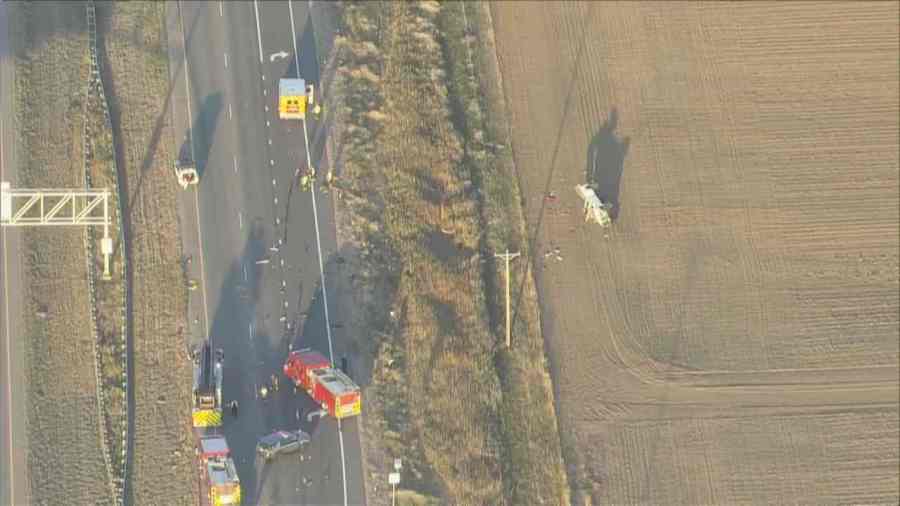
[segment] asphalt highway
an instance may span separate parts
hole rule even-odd
[[[0,399],[0,504],[29,504],[29,495],[26,462],[27,434],[25,430],[25,381],[23,365],[25,335],[21,333],[21,258],[20,254],[21,234],[17,229],[0,229],[0,264],[2,299],[0,307],[0,336]],[[8,5],[0,2],[0,164],[1,180],[10,182],[16,187],[15,131],[12,122],[14,108],[14,64],[8,38]]]
[[[338,361],[343,347],[330,334],[334,305],[327,297],[329,268],[335,262],[336,242],[330,195],[299,191],[295,172],[308,164],[302,123],[277,119],[277,86],[279,78],[298,76],[318,83],[318,66],[308,2],[212,2],[170,2],[167,9],[172,107],[177,143],[197,161],[201,184],[183,194],[181,209],[186,254],[191,254],[190,242],[197,244],[202,289],[192,293],[192,333],[195,344],[209,335],[214,345],[225,352],[224,400],[237,399],[240,413],[234,419],[226,409],[225,432],[241,477],[244,504],[339,505],[364,504],[360,443],[356,419],[339,423],[330,418],[306,420],[315,405],[304,393],[295,394],[279,370],[290,349],[311,347]],[[275,430],[303,428],[313,436],[307,451],[262,462],[254,453],[258,438]],[[267,400],[259,399],[258,390],[274,374],[280,378],[281,389]],[[311,141],[317,128],[312,122],[308,134]],[[311,153],[315,167],[318,155]]]

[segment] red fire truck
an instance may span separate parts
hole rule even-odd
[[[198,452],[200,460],[202,484],[206,491],[206,503],[210,506],[239,506],[241,502],[241,488],[235,465],[230,455],[230,451],[224,436],[218,435],[200,437]]]
[[[343,372],[334,368],[329,360],[320,353],[307,349],[291,352],[283,367],[284,374],[294,382],[295,386],[304,390],[332,416],[338,419],[346,418],[360,414],[361,410],[361,396],[359,387]]]
[[[241,490],[240,481],[225,437],[221,431],[223,423],[222,410],[222,388],[223,358],[220,351],[214,351],[206,340],[194,355],[194,374],[192,424],[197,443],[197,454],[199,458],[202,506],[237,506],[241,504]]]

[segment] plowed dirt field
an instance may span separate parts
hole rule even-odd
[[[900,375],[900,212],[898,3],[894,2],[700,3],[514,2],[493,4],[491,9],[516,165],[523,190],[542,309],[542,326],[550,355],[570,482],[580,504],[897,504],[900,499],[900,406],[898,402]],[[601,198],[614,204],[614,222],[608,233],[583,222],[574,184],[594,182]]]

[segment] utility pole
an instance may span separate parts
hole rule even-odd
[[[505,259],[506,273],[506,347],[509,348],[511,339],[510,302],[510,280],[509,265],[511,260],[519,256],[520,252],[510,253],[508,249],[502,254],[495,254],[496,257]]]

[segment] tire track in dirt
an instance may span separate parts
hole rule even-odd
[[[855,404],[862,406],[873,404],[892,405],[900,393],[897,379],[900,375],[900,368],[892,366],[734,371],[700,371],[674,370],[668,365],[659,363],[625,343],[607,323],[612,319],[624,319],[622,314],[610,315],[607,308],[615,305],[605,297],[611,292],[594,284],[591,288],[594,307],[607,324],[606,334],[610,339],[598,341],[605,347],[602,353],[595,355],[594,371],[602,371],[605,382],[612,375],[620,385],[607,400],[627,404],[629,400],[657,400],[665,404],[684,404],[695,414],[697,407],[745,407],[759,406],[763,407],[824,406]],[[590,257],[580,258],[592,271],[594,279],[600,279],[600,273]],[[627,397],[616,397],[617,391],[628,392]],[[583,246],[586,235],[581,235]],[[584,246],[580,251],[588,251]]]

